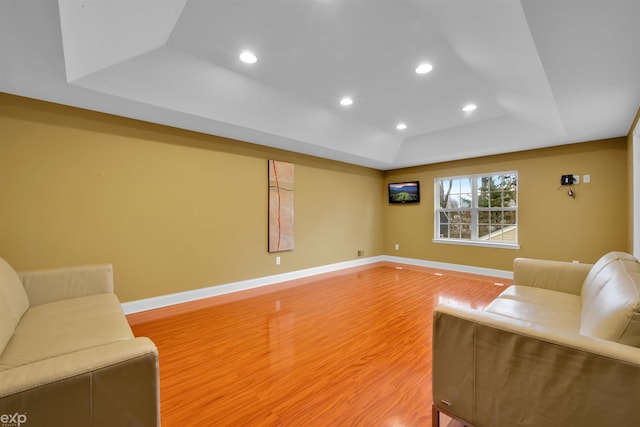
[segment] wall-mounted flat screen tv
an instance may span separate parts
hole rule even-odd
[[[388,183],[388,187],[389,203],[419,203],[420,201],[419,181],[409,181],[407,182]]]

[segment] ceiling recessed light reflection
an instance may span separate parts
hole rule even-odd
[[[340,104],[343,106],[349,106],[353,104],[353,99],[349,97],[344,97],[340,100]]]
[[[466,112],[470,112],[475,110],[477,109],[477,105],[473,104],[466,104],[462,109],[462,111]]]
[[[419,64],[415,71],[418,74],[425,74],[431,71],[432,71],[433,68],[431,64],[425,63],[421,63],[423,64]]]
[[[252,64],[257,62],[257,57],[250,51],[243,51],[239,56],[240,60],[248,64]]]
[[[396,129],[399,130],[403,130],[407,129],[407,124],[405,123],[399,123],[396,125]]]

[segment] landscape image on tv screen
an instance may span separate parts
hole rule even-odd
[[[389,203],[416,203],[420,201],[419,182],[417,181],[412,181],[410,182],[390,183],[388,187],[389,189]]]

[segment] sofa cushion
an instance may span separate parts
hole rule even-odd
[[[591,268],[583,283],[581,293],[583,305],[592,303],[595,296],[599,293],[600,289],[610,277],[610,271],[609,266],[617,261],[628,261],[637,262],[636,258],[629,254],[622,252],[613,251],[606,254],[599,259]]]
[[[581,310],[581,301],[579,295],[542,288],[537,288],[529,286],[511,285],[502,292],[498,297],[505,298],[528,302],[533,304],[546,306],[551,308],[555,308],[561,310],[568,310],[579,314]]]
[[[125,317],[118,299],[114,294],[99,294],[97,295],[75,298],[39,305],[29,308],[16,328],[13,338],[0,356],[0,371],[17,367],[41,360],[100,345],[133,338],[133,335]]]
[[[1,355],[6,345],[13,335],[15,328],[15,324],[14,320],[9,311],[9,306],[5,300],[0,296],[0,355]]]
[[[529,323],[532,327],[548,330],[577,333],[580,327],[580,296],[546,289],[523,286],[512,286],[507,289],[486,307],[483,311]]]
[[[14,333],[14,329],[29,306],[29,301],[27,295],[17,274],[9,264],[4,259],[0,258],[0,354],[1,354]]]
[[[587,280],[591,277],[591,281],[583,286],[581,324],[580,330],[581,334],[609,340],[636,347],[640,347],[640,263],[633,257],[628,255],[614,260],[610,259],[593,274],[589,273]],[[596,267],[600,261],[593,266]]]

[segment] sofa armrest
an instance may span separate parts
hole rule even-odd
[[[29,298],[31,306],[59,300],[103,293],[113,293],[113,272],[111,263],[101,265],[95,265],[44,270],[17,272]]]
[[[544,260],[525,258],[516,258],[513,265],[514,275],[513,284],[516,285],[536,287],[568,293],[580,295],[583,283],[593,264],[588,264],[568,262]]]
[[[509,427],[516,425],[572,425],[589,426],[616,425],[636,425],[640,419],[640,406],[627,397],[640,389],[640,349],[586,336],[557,332],[495,314],[461,307],[439,306],[434,311],[433,344],[433,394],[434,404],[456,417],[478,426]]]
[[[102,426],[125,425],[159,425],[159,378],[157,349],[151,340],[142,337],[107,344],[43,360],[0,372],[0,413],[27,413],[29,425],[85,425]]]

